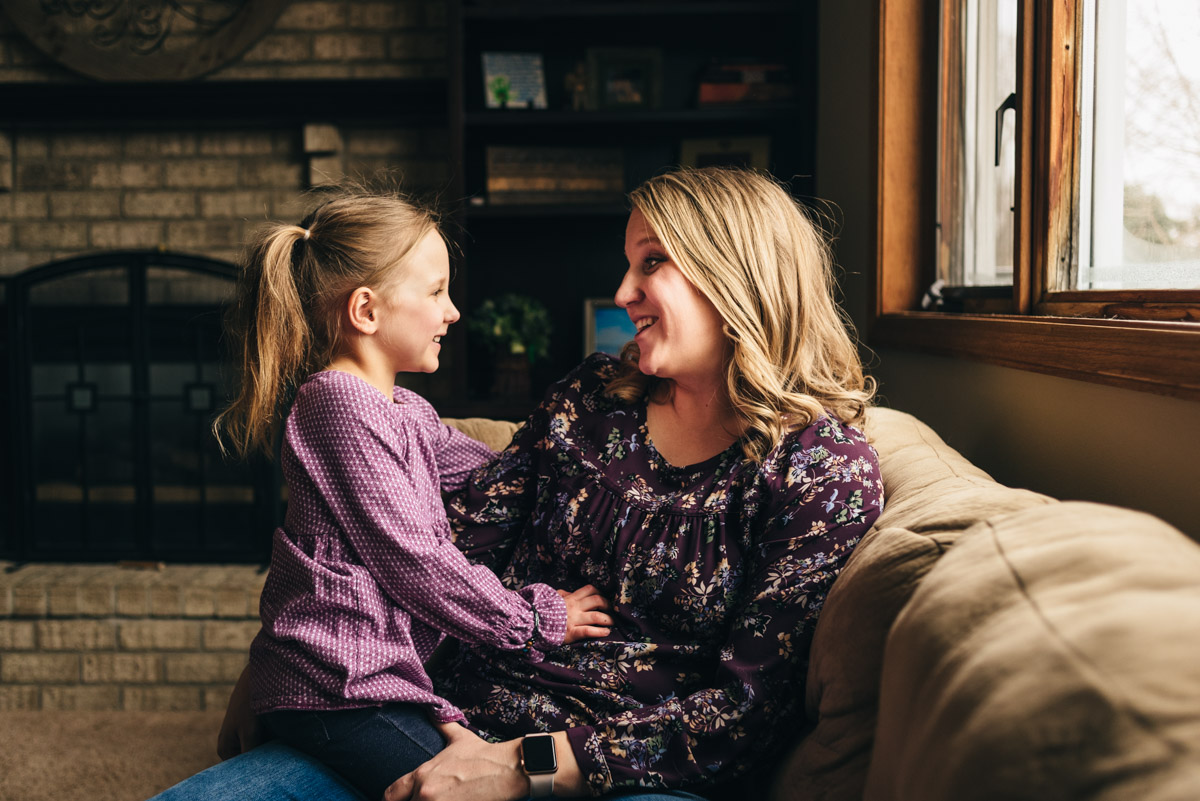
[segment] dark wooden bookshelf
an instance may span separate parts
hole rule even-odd
[[[604,203],[535,202],[524,205],[488,203],[487,150],[490,146],[618,148],[624,153],[624,192],[681,161],[683,139],[770,137],[769,171],[790,183],[799,198],[813,193],[816,98],[816,0],[770,0],[673,2],[669,0],[572,0],[451,0],[447,9],[448,70],[447,94],[448,144],[454,172],[446,195],[459,201],[452,214],[458,239],[453,295],[466,320],[485,298],[514,291],[544,302],[554,325],[550,362],[536,366],[531,380],[534,397],[583,358],[584,300],[611,297],[627,267],[622,251],[628,203],[615,199]],[[593,48],[655,49],[662,55],[658,102],[647,107],[611,110],[572,110],[563,76]],[[754,59],[786,65],[794,91],[791,100],[764,105],[698,105],[699,80],[714,60]],[[481,54],[494,51],[542,53],[548,104],[546,109],[486,109]],[[435,403],[487,410],[491,356],[465,335],[445,354],[442,370],[453,376],[453,393]]]

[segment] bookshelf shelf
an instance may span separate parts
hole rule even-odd
[[[561,203],[557,204],[515,204],[469,205],[464,212],[469,219],[545,218],[566,217],[605,217],[618,218],[623,222],[630,209],[624,204],[582,204]]]
[[[795,7],[795,3],[786,1],[764,2],[593,2],[574,3],[548,2],[544,0],[528,0],[524,2],[506,2],[502,5],[483,3],[463,6],[463,18],[471,20],[496,20],[515,19],[526,20],[568,18],[678,16],[786,13]]]
[[[776,122],[801,119],[806,114],[796,105],[774,105],[770,106],[737,106],[668,110],[587,111],[500,110],[472,112],[465,115],[465,123],[472,127],[548,126],[579,127],[638,125],[683,125],[734,122]]]

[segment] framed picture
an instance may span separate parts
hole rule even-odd
[[[584,309],[584,357],[598,351],[618,356],[624,345],[635,337],[636,329],[625,310],[617,306],[611,298],[590,298],[585,300]]]
[[[542,57],[539,53],[483,52],[482,57],[485,105],[489,109],[507,108],[512,109],[524,108],[547,109],[548,103]]]
[[[662,51],[656,48],[588,48],[587,53],[587,84],[592,93],[592,107],[600,110],[623,109],[658,109],[661,101],[662,71]]]
[[[680,155],[680,165],[685,166],[699,167],[714,166],[734,166],[765,170],[768,168],[770,151],[770,136],[754,136],[748,137],[708,138],[704,139],[686,139],[681,142]]]

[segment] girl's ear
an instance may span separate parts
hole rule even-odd
[[[348,315],[351,326],[362,334],[369,335],[374,334],[378,328],[376,308],[377,304],[377,295],[368,287],[359,287],[351,293],[348,302]]]

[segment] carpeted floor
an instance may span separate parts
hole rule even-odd
[[[91,801],[141,801],[218,761],[214,745],[223,712],[121,712],[0,711],[0,801],[62,801],[69,798]]]

